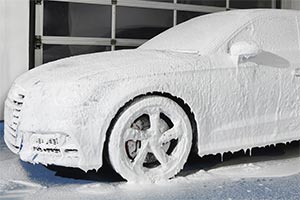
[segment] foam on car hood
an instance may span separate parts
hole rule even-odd
[[[195,53],[182,53],[161,51],[149,50],[121,50],[123,51],[108,52],[91,54],[72,57],[45,64],[30,71],[19,77],[16,81],[17,84],[21,85],[25,88],[30,88],[36,84],[43,83],[45,84],[50,83],[57,83],[61,82],[65,85],[67,81],[72,82],[76,82],[83,80],[102,82],[114,81],[116,80],[155,75],[174,72],[187,71],[191,70],[195,68],[195,63],[199,62],[198,66],[203,67],[208,67],[199,61],[199,55]]]

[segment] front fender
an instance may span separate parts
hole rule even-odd
[[[102,137],[99,141],[98,146],[104,147],[104,143],[108,138],[107,134],[110,125],[112,121],[120,109],[120,108],[124,107],[126,103],[138,96],[153,92],[166,93],[181,99],[191,108],[191,112],[195,113],[194,112],[194,105],[198,105],[199,101],[198,96],[194,93],[197,86],[186,87],[186,84],[190,82],[193,77],[193,73],[188,72],[186,78],[187,79],[182,78],[182,74],[160,75],[162,76],[145,77],[137,78],[133,80],[128,79],[119,81],[118,83],[114,85],[114,89],[105,95],[103,107],[103,108],[99,110],[105,111],[105,116],[104,120],[100,122],[101,124],[101,129],[99,134]],[[104,149],[100,149],[99,155],[102,155]],[[205,109],[207,108],[201,105],[201,109]],[[178,84],[177,80],[181,80]]]

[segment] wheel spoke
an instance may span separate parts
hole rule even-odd
[[[148,142],[149,141],[142,141],[141,146],[141,147],[138,151],[136,157],[134,159],[133,164],[133,168],[142,168],[148,152],[149,151]]]
[[[173,139],[177,139],[182,136],[182,131],[181,124],[180,124],[176,126],[175,126],[172,128],[163,133],[161,137],[159,139],[159,143],[161,144],[169,142]]]
[[[150,137],[148,132],[147,131],[143,131],[132,128],[130,128],[125,131],[124,136],[125,141],[131,140],[136,141],[138,140],[141,141],[148,139]]]
[[[162,166],[164,166],[168,161],[168,156],[161,146],[160,145],[156,145],[155,147],[152,146],[151,148],[152,152],[155,156],[158,161],[159,161]]]
[[[150,117],[150,129],[155,132],[158,133],[156,132],[160,132],[160,114],[159,110],[154,110],[153,113],[151,113],[149,117]]]

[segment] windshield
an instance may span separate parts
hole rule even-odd
[[[232,11],[230,12],[223,12],[205,15],[193,19],[172,28],[155,37],[144,44],[139,48],[142,49],[168,50],[175,51],[196,51],[203,55],[211,52],[221,45],[224,41],[240,27],[245,23],[245,15],[243,15],[243,11]]]

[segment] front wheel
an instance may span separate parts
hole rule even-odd
[[[131,182],[154,182],[163,179],[167,179],[176,175],[183,167],[186,162],[192,146],[192,130],[190,121],[184,110],[175,102],[169,98],[158,96],[146,96],[137,99],[121,113],[112,128],[108,146],[110,161],[113,167],[122,177]]]

